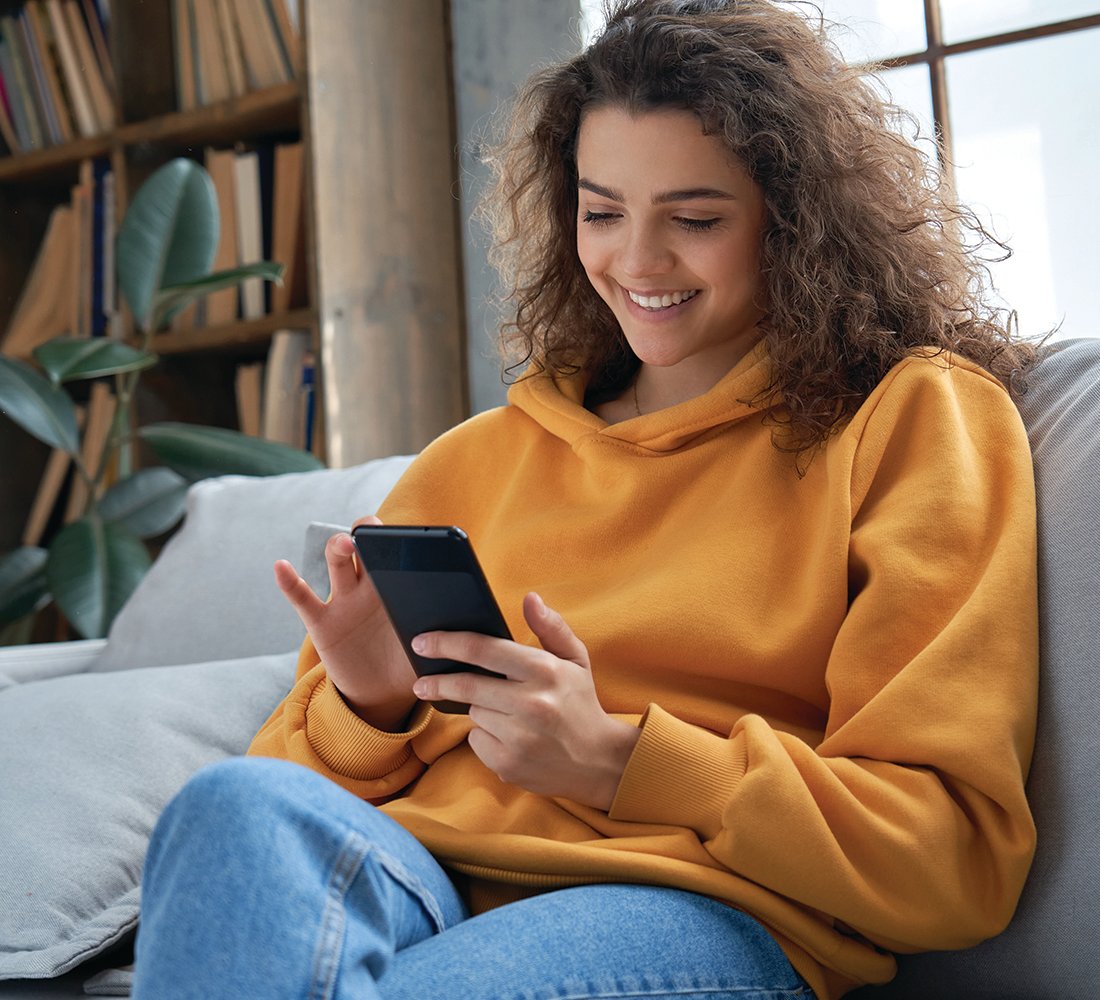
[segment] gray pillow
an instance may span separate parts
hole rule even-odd
[[[968,951],[918,955],[901,959],[898,979],[884,989],[858,991],[859,997],[958,1000],[1035,1000],[1050,997],[1091,997],[1100,994],[1100,866],[1100,728],[1096,716],[1100,695],[1100,368],[1100,338],[1058,343],[1036,368],[1020,406],[1034,454],[1038,507],[1040,607],[1040,698],[1038,738],[1027,789],[1038,829],[1038,852],[1015,917],[1005,933]]]
[[[355,518],[375,511],[413,457],[395,456],[352,467],[261,478],[230,476],[201,481],[190,488],[184,525],[169,541],[142,582],[113,623],[106,648],[91,670],[105,671],[197,662],[279,652],[298,647],[305,631],[273,581],[272,566],[277,558],[300,559],[303,534],[311,520],[350,524]]]
[[[245,751],[253,735],[293,683],[296,653],[106,674],[83,673],[8,687],[0,692],[0,930],[0,979],[56,977],[118,942],[135,927],[138,918],[140,877],[150,831],[165,804],[195,770],[210,762]]]

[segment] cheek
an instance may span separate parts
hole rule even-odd
[[[607,257],[598,240],[594,239],[587,227],[582,226],[577,229],[577,254],[582,266],[588,277],[589,281],[602,296],[607,283],[604,273],[606,271]]]

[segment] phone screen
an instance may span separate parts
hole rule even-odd
[[[411,640],[426,630],[471,631],[503,638],[512,637],[465,532],[455,526],[364,526],[354,528],[353,535],[361,560],[374,585],[414,670],[419,674],[455,672],[493,673],[480,667],[453,660],[422,658],[411,649]],[[449,702],[434,704],[442,711],[465,712],[469,706]]]

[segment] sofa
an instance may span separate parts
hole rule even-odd
[[[318,591],[327,588],[322,549],[330,533],[376,507],[412,458],[398,455],[352,467],[259,479],[226,477],[196,483],[189,491],[187,516],[104,639],[0,649],[0,999],[128,995],[130,948],[138,917],[141,870],[147,838],[160,810],[191,773],[207,763],[245,750],[254,732],[290,687],[303,630],[274,585],[270,564],[289,556]],[[1039,850],[1017,913],[1004,934],[966,951],[900,957],[900,973],[892,984],[856,991],[861,1000],[1088,998],[1100,991],[1100,721],[1100,340],[1070,340],[1049,347],[1019,401],[1035,457],[1039,510],[1041,614],[1041,691],[1038,741],[1028,787],[1038,826]]]

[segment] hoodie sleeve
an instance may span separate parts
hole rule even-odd
[[[1036,726],[1038,643],[1034,486],[1027,438],[1017,411],[1002,387],[977,369],[925,359],[905,362],[893,371],[847,428],[852,519],[848,553],[848,612],[833,644],[826,675],[830,709],[824,738],[815,746],[771,727],[760,716],[746,715],[724,736],[687,724],[653,704],[641,721],[642,733],[610,811],[613,819],[674,824],[692,829],[719,865],[832,917],[841,926],[893,951],[963,948],[999,932],[1011,917],[1032,858],[1036,835],[1023,789]]]
[[[434,713],[430,707],[422,704],[415,709],[405,732],[392,733],[376,729],[358,717],[347,705],[326,674],[311,641],[307,636],[300,652],[295,685],[253,739],[247,754],[291,760],[319,772],[365,800],[379,801],[397,794],[421,774],[426,765],[413,754],[412,741],[427,729]]]

